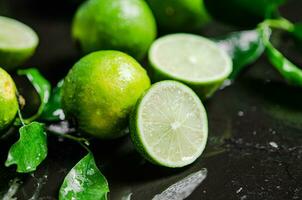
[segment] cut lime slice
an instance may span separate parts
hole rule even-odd
[[[207,141],[208,129],[207,116],[203,105],[197,95],[187,86],[177,81],[162,81],[153,85],[138,103],[135,111],[132,113],[130,127],[131,133],[131,137],[138,151],[147,159],[153,163],[164,166],[173,168],[185,166],[192,163],[200,156],[204,149]]]
[[[26,25],[20,22],[10,18],[0,16],[0,66],[8,70],[20,65],[24,62],[31,56],[32,56],[38,44],[38,37],[36,33],[32,29]]]
[[[154,72],[154,78],[157,80],[172,79],[181,81],[187,84],[197,91],[201,96],[205,98],[210,96],[230,74],[232,70],[232,62],[230,57],[212,41],[201,36],[190,34],[185,34],[182,33],[178,34],[172,34],[160,38],[153,43],[149,52],[149,61]]]

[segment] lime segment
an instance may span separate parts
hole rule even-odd
[[[24,24],[16,20],[1,16],[0,17],[0,65],[6,69],[10,69],[21,64],[27,60],[34,52],[38,44],[38,38],[35,32],[31,28]]]
[[[163,37],[154,42],[149,53],[149,60],[153,69],[159,78],[160,79],[173,79],[181,81],[189,85],[198,86],[202,89],[203,96],[210,96],[213,91],[220,85],[222,81],[228,77],[232,70],[232,63],[230,57],[213,42],[201,36],[190,34],[172,34]],[[210,88],[210,90],[205,90],[205,88]]]
[[[144,156],[153,163],[168,167],[181,167],[189,164],[196,160],[201,154],[205,147],[207,139],[208,131],[207,117],[206,112],[198,96],[188,87],[181,83],[174,81],[163,81],[155,84],[151,88],[145,95],[138,104],[136,110],[133,114],[131,121],[131,135],[135,145],[142,154]]]

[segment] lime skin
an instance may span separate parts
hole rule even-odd
[[[13,49],[1,49],[0,47],[0,61],[1,67],[2,65],[5,70],[11,71],[15,69],[21,65],[29,59],[34,53],[36,49],[36,46],[25,49],[17,49],[19,50]]]
[[[80,47],[85,54],[99,50],[117,50],[125,52],[130,55],[139,60],[143,58],[154,39],[155,39],[157,30],[155,20],[151,10],[143,0],[88,0],[82,4],[76,13],[73,21],[72,34],[75,41],[79,43]]]
[[[163,1],[157,0],[147,0],[148,3],[154,14],[160,29],[165,32],[176,32],[183,31],[187,32],[197,31],[208,22],[209,22],[210,18],[205,8],[202,0],[161,0]]]
[[[74,119],[77,123],[79,129],[93,136],[103,139],[111,139],[119,137],[125,134],[124,130],[128,124],[128,119],[130,112],[143,92],[150,87],[150,80],[145,70],[136,60],[124,53],[117,51],[99,51],[90,54],[84,57],[74,65],[66,77],[62,89],[62,104],[64,111],[68,117]]]
[[[16,93],[16,88],[15,84],[13,80],[7,72],[1,68],[0,69],[0,133],[4,131],[13,121],[15,117],[18,110],[18,103]]]

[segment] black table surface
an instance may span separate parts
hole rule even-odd
[[[152,165],[142,159],[134,149],[128,136],[114,141],[92,141],[91,149],[95,156],[97,164],[108,180],[110,187],[110,199],[115,200],[124,199],[131,194],[131,199],[150,199],[171,185],[192,173],[204,168],[208,171],[207,177],[187,199],[204,200],[250,200],[266,199],[279,200],[302,199],[302,90],[286,84],[263,56],[256,62],[247,68],[233,84],[219,91],[211,98],[205,104],[209,120],[209,140],[205,152],[193,165],[180,169],[167,169]],[[37,31],[40,38],[40,45],[34,57],[23,66],[28,67],[37,67],[54,84],[66,75],[68,70],[80,58],[70,36],[70,24],[77,5],[70,0],[62,1],[57,0],[49,1],[25,0],[0,0],[0,15],[13,17],[27,24]],[[60,186],[66,174],[86,153],[77,143],[49,135],[48,140],[49,155],[37,171],[31,174],[17,174],[13,167],[7,168],[0,164],[0,194],[5,194],[13,182],[17,180],[19,187],[16,193],[17,199],[57,199]],[[302,2],[298,0],[293,0],[281,8],[281,14],[294,21],[302,21],[301,9]],[[283,52],[296,63],[302,66],[302,50],[294,49],[292,40],[284,38],[280,46]],[[205,28],[202,33],[208,36],[216,36],[235,29],[220,24],[214,23]],[[9,147],[17,139],[14,137],[0,142],[0,163],[4,163]],[[18,87],[23,87],[21,83],[17,81]]]

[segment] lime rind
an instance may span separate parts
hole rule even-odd
[[[202,153],[206,145],[208,133],[208,123],[205,109],[202,103],[198,97],[194,92],[194,91],[185,85],[179,82],[175,81],[167,80],[169,81],[162,81],[154,84],[145,94],[138,102],[136,107],[131,116],[130,123],[131,137],[134,144],[138,151],[149,161],[154,164],[172,168],[176,168],[185,166],[190,164],[194,162]],[[144,136],[142,124],[141,120],[141,116],[142,108],[148,100],[152,94],[154,89],[155,90],[161,87],[168,87],[170,86],[177,87],[181,90],[187,92],[192,98],[196,104],[197,110],[198,108],[202,117],[202,127],[201,131],[202,135],[202,142],[198,146],[198,150],[194,154],[190,156],[190,158],[185,160],[181,160],[174,162],[164,159],[156,155],[156,154],[151,148]]]
[[[169,79],[177,80],[194,85],[200,85],[207,84],[216,83],[223,80],[227,78],[232,71],[232,61],[228,55],[213,42],[208,39],[198,35],[183,33],[178,33],[176,34],[172,34],[165,36],[158,39],[153,43],[149,51],[149,61],[154,70],[166,77],[171,78]],[[217,54],[216,57],[210,58],[208,59],[214,59],[221,58],[224,62],[224,66],[222,67],[224,70],[210,77],[203,77],[199,79],[188,78],[178,74],[172,72],[167,70],[160,62],[157,58],[156,54],[161,51],[162,45],[169,45],[178,40],[194,40],[195,42],[199,42],[206,46],[209,50],[216,51]],[[201,68],[203,63],[200,63]],[[171,43],[169,44],[162,44],[164,43]],[[174,57],[169,59],[175,59]],[[179,55],[175,55],[176,57]]]
[[[17,113],[18,107],[18,103],[16,95],[16,87],[14,82],[10,75],[4,70],[0,67],[0,133],[4,132],[9,127],[13,121]]]
[[[4,16],[0,16],[0,26],[2,27],[0,31],[0,62],[1,66],[8,70],[20,65],[33,55],[39,43],[39,39],[37,35],[31,28],[24,24],[18,21]]]

